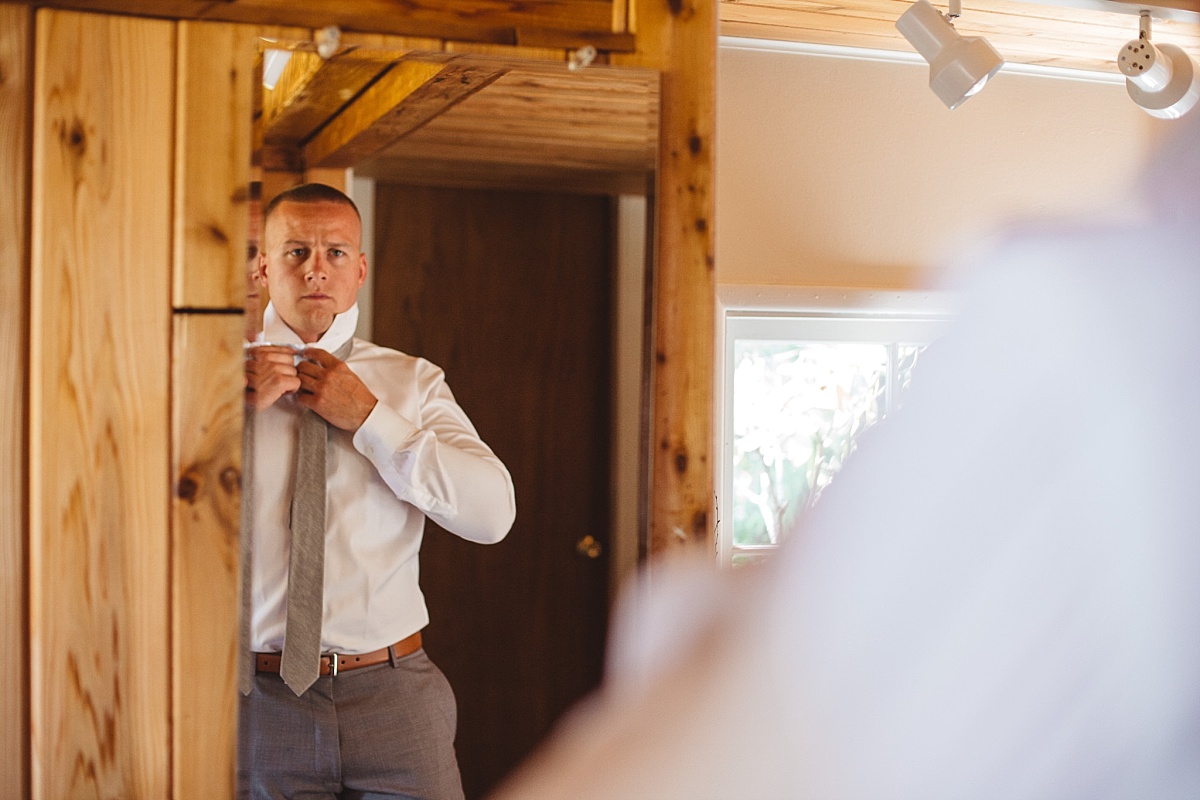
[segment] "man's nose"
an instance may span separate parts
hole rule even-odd
[[[319,253],[313,255],[308,264],[308,269],[305,276],[309,281],[316,281],[325,280],[328,275],[328,266],[324,258]]]

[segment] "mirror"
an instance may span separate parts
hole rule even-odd
[[[292,53],[275,82],[255,103],[255,166],[265,202],[284,187],[306,180],[341,183],[362,211],[369,280],[360,298],[359,337],[430,361],[443,369],[457,402],[511,474],[516,492],[517,520],[502,543],[480,547],[427,523],[420,556],[420,581],[431,620],[424,630],[424,648],[449,679],[458,701],[457,755],[467,797],[483,796],[543,738],[564,710],[593,688],[601,676],[608,605],[618,579],[637,559],[638,458],[642,437],[643,293],[648,266],[646,222],[651,210],[658,139],[659,75],[653,71],[596,64],[573,70],[561,50],[557,62],[509,57],[516,47],[485,54],[386,50],[345,35],[330,58],[321,58],[311,43],[268,42],[265,47]]]

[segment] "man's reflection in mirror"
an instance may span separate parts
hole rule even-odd
[[[259,262],[262,232],[262,189],[259,181],[249,183],[247,204],[248,220],[245,301],[245,327],[244,336],[247,342],[255,341],[262,326],[262,312],[266,301],[264,289],[262,285]]]
[[[418,557],[427,516],[448,532],[477,543],[497,542],[507,534],[516,513],[509,471],[481,439],[448,387],[442,370],[428,361],[354,337],[358,317],[357,294],[367,275],[367,258],[361,251],[361,218],[350,197],[324,184],[307,184],[282,192],[264,207],[257,280],[269,293],[260,332],[246,349],[247,428],[251,438],[247,542],[251,549],[246,609],[248,686],[241,700],[239,728],[240,796],[253,798],[328,797],[462,799],[462,786],[453,745],[457,711],[449,684],[421,647],[429,617],[418,582]]]

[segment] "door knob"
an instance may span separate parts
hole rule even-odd
[[[596,538],[591,535],[587,535],[576,542],[575,548],[578,554],[589,559],[597,559],[601,554],[603,549],[602,545]]]

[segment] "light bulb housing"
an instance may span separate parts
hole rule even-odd
[[[1118,68],[1126,78],[1126,87],[1131,100],[1150,115],[1165,119],[1177,119],[1190,111],[1200,99],[1200,76],[1193,61],[1182,48],[1168,43],[1154,46],[1146,35],[1125,44],[1117,57]]]
[[[965,37],[959,34],[949,20],[925,0],[918,0],[896,21],[895,26],[930,65],[930,88],[949,109],[953,110],[979,91],[1004,63],[1003,57],[982,37]]]

